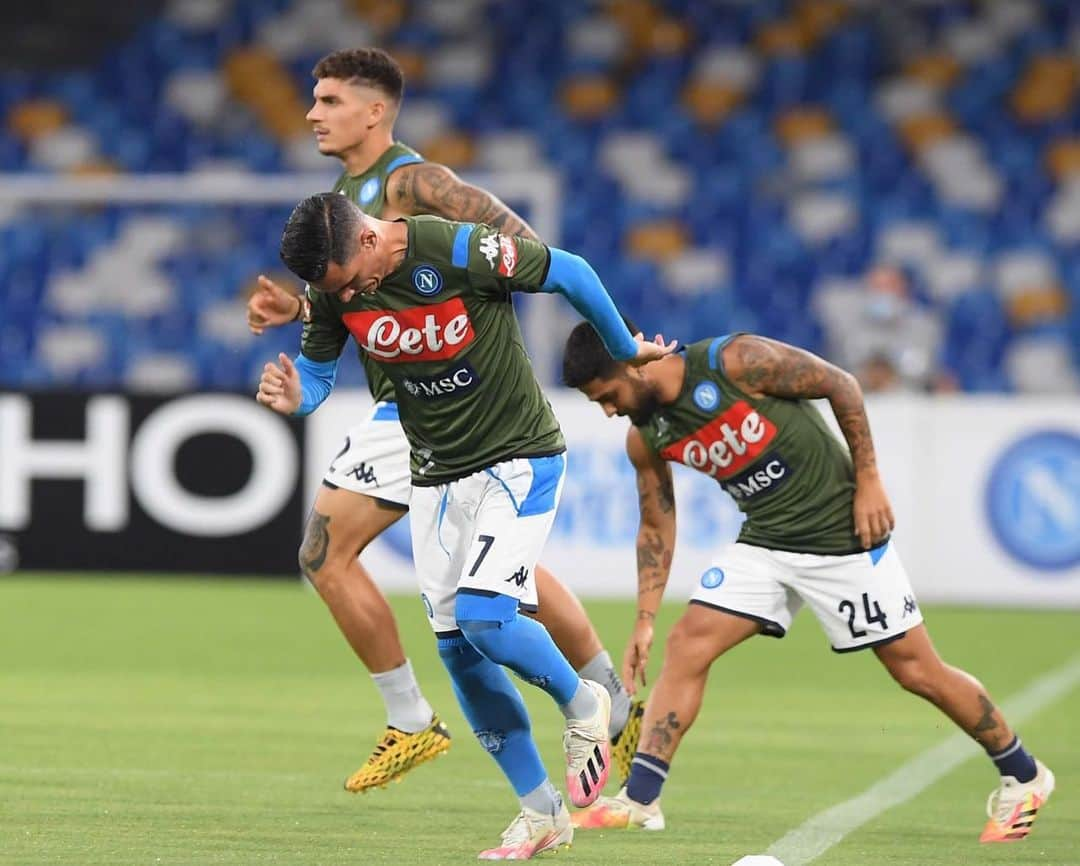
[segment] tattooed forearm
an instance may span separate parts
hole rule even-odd
[[[640,750],[646,754],[654,756],[666,761],[671,760],[682,734],[676,735],[682,726],[673,710],[663,718],[655,723],[645,736]]]
[[[657,487],[657,502],[662,512],[666,514],[674,511],[675,503],[674,498],[673,481],[669,474],[669,476],[661,480]]]
[[[860,387],[852,375],[812,354],[788,345],[753,336],[744,336],[733,340],[729,347],[733,356],[731,364],[727,351],[724,357],[729,376],[743,390],[786,399],[828,399],[850,450],[856,473],[876,471],[875,452]]]
[[[876,471],[876,458],[868,420],[863,403],[861,391],[852,376],[849,389],[839,391],[829,398],[835,417],[848,444],[856,474]]]
[[[393,191],[396,206],[409,214],[432,214],[451,219],[490,224],[506,234],[538,239],[531,227],[500,200],[486,191],[464,182],[446,167],[438,164],[422,163],[399,169]]]
[[[637,542],[638,597],[643,609],[649,610],[658,604],[667,583],[672,560],[673,546],[673,539],[666,537],[666,533],[643,526],[639,531]],[[659,597],[650,600],[646,600],[655,594]]]
[[[299,553],[299,564],[302,571],[310,580],[322,568],[325,562],[328,549],[329,536],[328,525],[330,517],[313,510],[306,525],[303,541]]]
[[[669,467],[663,466],[664,472],[655,478],[651,474],[639,474],[637,478],[637,485],[639,500],[639,508],[643,523],[652,523],[658,520],[653,516],[657,508],[662,515],[673,515],[675,508],[675,502],[673,486],[673,479]]]

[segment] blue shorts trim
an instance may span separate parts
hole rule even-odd
[[[377,408],[373,416],[373,420],[378,421],[399,421],[399,410],[397,402],[385,402]]]
[[[526,497],[518,509],[518,516],[523,517],[547,513],[555,508],[559,485],[565,471],[565,454],[559,454],[547,457],[530,458],[533,474],[532,484]]]
[[[889,540],[887,540],[876,547],[869,550],[868,553],[871,559],[872,564],[876,566],[876,565],[888,550]]]

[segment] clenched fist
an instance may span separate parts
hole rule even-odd
[[[256,396],[257,401],[283,415],[293,414],[300,405],[302,398],[302,392],[300,376],[291,359],[283,353],[279,353],[278,360],[280,365],[269,362],[265,364]]]

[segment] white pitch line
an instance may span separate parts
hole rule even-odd
[[[967,735],[958,733],[919,755],[853,798],[824,810],[768,847],[767,854],[777,858],[786,866],[803,866],[813,861],[849,834],[885,811],[908,801],[945,776],[962,763],[983,752]],[[1040,677],[1000,706],[1010,724],[1020,724],[1080,685],[1080,655],[1059,668]]]

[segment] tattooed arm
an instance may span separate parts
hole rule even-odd
[[[387,202],[401,212],[409,215],[432,214],[448,219],[490,224],[505,234],[526,237],[535,240],[540,240],[530,226],[518,215],[491,193],[462,181],[453,171],[441,164],[424,162],[404,166],[393,172],[387,183]]]
[[[789,399],[828,399],[839,426],[848,444],[854,466],[856,487],[854,509],[855,531],[865,549],[885,538],[895,525],[892,510],[878,474],[874,448],[860,386],[852,375],[815,355],[787,344],[752,335],[741,335],[732,340],[722,351],[725,373],[737,386],[752,396],[768,396]]]
[[[653,637],[653,625],[669,576],[676,534],[676,519],[672,473],[669,465],[649,450],[638,430],[631,426],[626,442],[627,454],[636,472],[640,514],[640,521],[637,539],[638,604],[636,623],[624,656],[622,675],[630,693],[636,693],[636,678],[646,685],[646,668]]]

